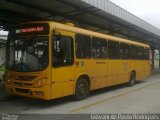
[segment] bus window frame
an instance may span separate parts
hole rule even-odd
[[[108,46],[107,48],[108,52],[107,54],[109,54],[107,56],[108,60],[121,60],[120,55],[120,42],[118,41],[108,40],[107,44],[108,42],[107,46]],[[113,58],[113,55],[111,58],[110,55],[109,50],[109,42],[118,43],[118,53],[117,51],[118,55],[119,56],[115,56],[118,58]]]
[[[150,55],[149,52],[149,48],[148,47],[144,47],[144,58],[145,61],[150,60],[150,56],[149,58]],[[145,51],[147,51],[148,55],[146,53],[145,55]],[[146,57],[146,55],[147,55],[147,56]]]
[[[121,42],[119,44],[119,49],[120,59],[123,60],[130,60],[130,53],[129,55],[130,51],[130,44]],[[128,53],[127,56],[124,57],[126,58],[122,58],[122,55],[120,51],[121,49],[121,45],[126,45],[127,45],[128,49]],[[126,47],[127,46],[125,46],[125,47]]]
[[[73,37],[68,35],[67,37],[67,35],[55,34],[53,33],[51,36],[51,62],[52,68],[59,68],[64,67],[73,66],[74,64],[75,58],[74,55],[75,57],[74,53],[75,55],[74,50],[74,38]],[[53,65],[53,48],[54,50],[53,41],[53,36],[55,36],[56,35],[61,35],[58,37],[64,37],[71,38],[71,48],[72,60],[71,64],[61,65],[55,65],[57,66]]]
[[[129,53],[129,59],[132,60],[138,60],[137,49],[137,45],[133,44],[130,44],[129,47],[129,51],[130,55]],[[132,55],[131,52],[132,54],[131,50],[133,49],[134,46],[136,48],[136,52],[134,51],[136,54],[136,56],[133,56],[135,57],[134,59]],[[132,47],[132,48],[131,49],[131,47]]]
[[[76,33],[75,36],[75,55],[76,59],[82,59],[91,60],[92,58],[92,36],[86,35],[80,33]],[[84,57],[86,58],[82,57],[84,58],[80,57],[77,57],[77,47],[76,43],[77,37],[76,36],[78,35],[82,35],[82,36],[90,38],[90,57]]]
[[[91,55],[92,59],[97,60],[107,60],[108,58],[108,40],[101,38],[92,36],[91,43]],[[95,40],[99,41],[98,40],[102,42],[102,41],[105,42],[106,46],[106,53],[105,57],[102,58],[98,57],[100,58],[96,57],[93,57],[93,41],[97,41]]]

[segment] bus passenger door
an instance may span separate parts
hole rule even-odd
[[[63,31],[55,31],[57,32],[53,35],[52,36],[52,45],[51,47],[52,53],[51,57],[52,55],[52,98],[56,98],[65,96],[73,94],[74,90],[73,92],[74,73],[74,45],[73,41],[74,37],[74,33]]]

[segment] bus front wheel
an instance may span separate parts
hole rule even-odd
[[[76,84],[75,91],[75,99],[79,101],[80,100],[85,99],[89,94],[89,85],[88,81],[84,78],[80,78],[77,82]]]
[[[131,86],[135,85],[136,80],[136,76],[134,72],[131,72],[129,80],[129,86]]]

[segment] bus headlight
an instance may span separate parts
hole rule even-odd
[[[45,81],[44,79],[42,79],[38,80],[35,84],[35,87],[42,87]]]
[[[7,82],[5,83],[12,84],[12,80],[9,79],[5,80]]]

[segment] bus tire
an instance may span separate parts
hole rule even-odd
[[[79,101],[85,99],[87,96],[88,98],[89,92],[89,83],[88,82],[85,78],[81,77],[83,78],[79,78],[76,84],[75,91],[75,97],[74,95],[75,99],[75,100]]]
[[[136,82],[136,76],[135,72],[131,72],[129,80],[129,86],[134,86]]]

